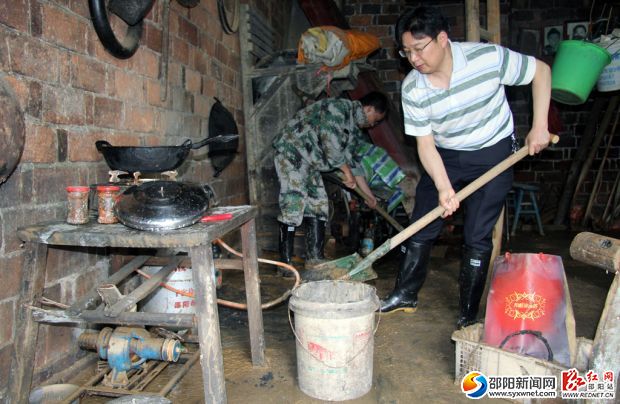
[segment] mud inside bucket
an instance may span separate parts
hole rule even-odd
[[[379,300],[374,287],[359,282],[337,281],[316,281],[302,284],[293,291],[288,307],[294,314],[294,331],[296,339],[296,347],[298,378],[299,387],[305,394],[318,399],[332,401],[348,400],[360,397],[368,392],[372,386],[372,378],[375,324],[375,312],[379,306]]]
[[[611,56],[608,51],[594,44],[588,42],[575,40],[561,41],[552,68],[552,87],[551,96],[554,100],[564,104],[575,105],[581,104],[587,101],[589,94],[597,81],[604,67],[611,62]]]

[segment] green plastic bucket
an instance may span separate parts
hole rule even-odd
[[[569,40],[560,42],[552,69],[552,86],[551,97],[556,101],[566,104],[575,105],[584,103],[587,99],[593,87],[597,81],[604,67],[611,62],[611,56],[608,51],[594,44],[588,42],[577,40]]]

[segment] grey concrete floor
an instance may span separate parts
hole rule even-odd
[[[455,382],[455,343],[450,339],[455,327],[458,303],[459,238],[442,240],[435,253],[444,257],[433,257],[429,275],[419,297],[419,310],[413,314],[397,314],[382,316],[374,340],[373,384],[370,392],[350,403],[448,403],[469,402]],[[297,382],[295,340],[288,321],[287,304],[263,312],[267,365],[256,369],[251,366],[246,312],[220,307],[220,321],[228,403],[293,403],[306,404],[322,402],[300,392]],[[593,339],[612,276],[599,269],[572,260],[569,255],[569,247],[575,233],[559,231],[542,236],[529,232],[520,232],[505,245],[510,252],[542,252],[561,256],[567,275],[576,320],[577,336]],[[204,401],[200,367],[195,365],[167,397],[175,403],[200,403]],[[393,286],[398,260],[394,253],[374,264],[380,278],[368,283],[375,286],[380,297],[387,295]],[[290,280],[278,276],[271,267],[261,267],[261,283],[263,302],[278,296],[291,284]],[[235,300],[243,297],[243,282],[241,273],[226,272],[218,297]],[[160,380],[156,380],[147,390],[157,390],[169,376],[165,371]],[[98,397],[82,399],[83,403],[107,401]]]

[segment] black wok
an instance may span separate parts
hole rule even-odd
[[[109,142],[101,140],[96,142],[96,146],[98,151],[103,154],[104,158],[111,169],[129,172],[155,173],[173,170],[179,167],[186,159],[191,149],[198,149],[210,143],[220,143],[232,141],[238,138],[237,134],[232,135],[221,135],[205,139],[196,143],[192,143],[189,139],[179,146],[112,146]]]

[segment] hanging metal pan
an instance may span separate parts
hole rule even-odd
[[[25,126],[24,115],[15,96],[8,85],[4,80],[0,79],[0,180],[0,185],[6,180],[16,167],[21,157],[25,142]]]
[[[209,134],[210,138],[215,138],[223,134],[238,133],[238,129],[233,116],[231,112],[225,108],[219,99],[215,98],[215,102],[210,111],[208,124]],[[217,177],[234,159],[238,148],[238,141],[236,138],[234,141],[223,143],[214,143],[209,146],[208,156],[214,169],[213,177]]]

